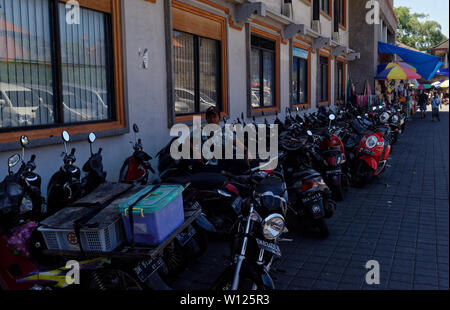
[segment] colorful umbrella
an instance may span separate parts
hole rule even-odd
[[[374,79],[383,80],[402,80],[419,79],[422,77],[416,73],[416,69],[410,65],[406,63],[402,62],[391,63],[387,64],[386,68],[377,75]]]
[[[448,88],[449,86],[449,80],[447,80],[445,81],[438,86],[441,88]]]
[[[435,87],[439,87],[439,86],[443,81],[442,79],[441,81],[437,81],[431,84],[431,86]]]
[[[412,87],[415,89],[421,90],[426,89],[430,89],[432,86],[429,84],[419,84],[417,87],[416,85]]]

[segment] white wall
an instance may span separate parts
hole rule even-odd
[[[125,0],[123,4],[122,16],[124,48],[126,101],[128,106],[130,124],[137,123],[141,129],[138,137],[143,139],[144,150],[153,156],[168,142],[169,138],[167,103],[167,82],[164,19],[164,6],[163,1],[157,1],[153,3],[140,0]],[[245,30],[239,31],[228,27],[228,90],[230,118],[234,119],[242,113],[246,114],[246,53]],[[107,180],[117,182],[120,168],[125,158],[132,154],[131,134],[111,137],[98,139],[94,144],[94,148],[102,147],[104,166],[108,174]],[[49,146],[29,149],[27,153],[27,159],[33,153],[37,155],[36,163],[37,167],[36,171],[43,177],[42,191],[46,194],[47,184],[51,176],[63,164],[60,155],[63,150],[63,144]],[[289,45],[281,44],[280,49],[280,101],[282,115],[289,104],[289,74],[291,67],[289,60]],[[299,0],[294,2],[294,16],[297,23],[311,24],[311,7]],[[313,108],[307,111],[309,113],[315,110],[316,100],[317,53],[311,55],[311,101]],[[81,166],[89,158],[89,146],[87,142],[75,142],[68,146],[77,148],[77,165]],[[17,151],[0,152],[0,175],[5,176],[7,169],[7,158]],[[149,52],[149,69],[140,68],[141,60],[138,56],[138,49],[142,51],[147,48]],[[330,99],[334,101],[334,60],[331,64],[331,72]],[[266,1],[270,9],[281,8],[281,0]],[[323,19],[325,34],[331,34],[332,22]],[[157,162],[153,162],[155,168]]]

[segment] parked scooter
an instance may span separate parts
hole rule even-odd
[[[106,179],[106,173],[103,169],[102,158],[101,153],[103,148],[99,148],[98,153],[93,153],[92,149],[92,145],[96,139],[95,133],[90,133],[88,137],[90,148],[90,152],[91,156],[90,157],[83,166],[82,171],[88,173],[82,178],[81,185],[83,191],[83,195],[87,195],[97,188],[100,184],[104,183]]]
[[[47,195],[48,199],[48,211],[49,215],[53,214],[82,197],[81,183],[80,179],[81,175],[81,169],[74,165],[76,159],[75,155],[76,149],[72,147],[71,153],[68,153],[67,148],[67,144],[70,140],[70,134],[66,131],[62,131],[62,137],[64,144],[65,151],[62,153],[64,165],[51,178],[48,187]]]
[[[342,168],[342,165],[345,164],[345,150],[342,141],[330,131],[331,122],[336,119],[335,114],[330,114],[329,118],[330,120],[330,125],[326,133],[323,134],[323,138],[319,146],[319,152],[323,160],[321,162],[323,163],[322,168],[324,178],[331,190],[335,199],[341,202],[344,198],[343,189],[343,183],[348,183],[346,180],[347,176],[345,172]]]
[[[91,192],[102,183],[105,182],[106,174],[103,170],[101,148],[95,155],[92,151],[92,144],[96,138],[94,133],[90,133],[88,139],[90,144],[91,156],[83,166],[83,171],[87,173],[85,177],[81,180],[81,172],[80,168],[74,165],[76,161],[75,153],[76,149],[72,148],[70,155],[67,150],[67,144],[70,140],[70,136],[67,131],[63,131],[62,135],[65,151],[62,153],[64,165],[51,178],[48,187],[48,215],[52,215],[63,208],[67,206]]]
[[[122,166],[120,171],[119,182],[124,183],[131,184],[131,183],[144,185],[148,183],[150,172],[155,173],[155,172],[151,165],[150,161],[152,158],[150,155],[143,151],[143,147],[141,138],[136,140],[136,135],[139,131],[139,127],[135,124],[133,125],[134,139],[134,144],[132,141],[134,151],[132,155],[125,160]]]
[[[29,220],[37,221],[41,219],[46,212],[46,207],[44,199],[41,194],[41,177],[33,171],[36,169],[35,158],[37,157],[33,154],[28,162],[24,162],[25,148],[29,143],[28,136],[21,136],[20,141],[22,148],[22,165],[16,173],[11,170],[21,161],[21,157],[18,153],[12,156],[8,159],[8,174],[0,185],[0,226],[6,232],[15,227]]]
[[[29,273],[37,270],[37,266],[28,257],[30,252],[29,245],[32,234],[37,225],[36,221],[38,221],[44,217],[46,212],[44,199],[41,195],[41,177],[33,171],[36,169],[35,158],[37,157],[33,154],[28,162],[24,162],[25,154],[25,148],[29,143],[27,136],[21,136],[20,141],[22,148],[22,165],[15,174],[12,169],[20,162],[21,158],[20,154],[15,154],[8,159],[8,174],[0,185],[0,287],[4,289],[28,289],[33,285],[17,282],[20,278]]]
[[[381,174],[384,170],[386,166],[387,160],[390,154],[391,146],[389,142],[385,137],[385,128],[377,128],[375,132],[365,134],[363,138],[362,138],[356,151],[356,156],[354,166],[354,171],[353,176],[355,185],[361,187],[370,182],[372,178]]]

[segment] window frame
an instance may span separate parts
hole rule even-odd
[[[328,18],[330,19],[333,13],[332,4],[332,0],[319,0],[319,8],[320,12]],[[328,12],[326,11],[322,8],[322,3],[328,3]]]
[[[339,14],[343,14],[342,15],[343,20],[341,20],[341,16],[338,16],[339,21],[338,24],[341,29],[346,30],[347,26],[347,0],[336,0],[334,1],[339,1],[339,3],[342,3],[343,8],[343,12],[341,12],[342,7],[339,7],[339,11],[338,9]]]
[[[247,53],[248,57],[248,70],[247,74],[248,78],[248,87],[247,105],[249,114],[253,115],[265,112],[280,111],[280,36],[276,35],[270,33],[255,27],[251,26],[248,32],[248,49]],[[274,62],[274,74],[275,80],[274,87],[275,85],[274,96],[274,105],[269,107],[265,107],[253,108],[251,104],[251,52],[252,48],[251,39],[252,35],[258,36],[268,40],[274,41],[275,45]]]
[[[108,18],[110,21],[110,40],[111,48],[109,53],[111,68],[107,68],[114,73],[111,79],[111,107],[113,115],[112,119],[79,123],[58,123],[47,125],[40,125],[31,127],[11,128],[2,129],[0,133],[0,143],[9,143],[16,142],[21,135],[27,135],[31,140],[35,140],[58,137],[63,130],[67,130],[73,135],[83,134],[94,131],[102,135],[101,132],[126,129],[125,112],[123,96],[123,91],[122,50],[121,17],[120,0],[79,0],[80,7],[98,11],[109,14]],[[58,7],[58,3],[66,3],[70,0],[49,0],[49,8],[52,18],[49,20],[52,40],[51,44],[52,56],[52,62],[58,67],[61,67],[61,55],[58,19]],[[63,113],[62,108],[62,81],[61,76],[55,76],[62,74],[60,69],[56,73],[56,68],[52,68],[54,81],[58,81],[53,89],[53,93],[57,95],[54,104],[59,106],[57,111],[59,114]],[[54,91],[57,86],[57,92]]]
[[[303,104],[295,104],[293,101],[293,91],[291,86],[290,90],[291,94],[290,106],[294,108],[301,107],[310,107],[311,105],[311,90],[312,92],[311,85],[311,52],[312,54],[311,47],[310,47],[300,43],[293,41],[292,47],[291,50],[292,52],[294,48],[298,48],[304,50],[308,52],[308,59],[306,60],[307,68],[307,102]],[[291,78],[290,85],[292,85],[293,79],[293,62],[295,57],[293,56],[292,55],[291,67]]]
[[[200,61],[199,57],[200,53],[200,39],[202,38],[212,40],[212,39],[200,36],[196,34],[188,33],[193,36],[194,58],[194,99],[195,111],[192,113],[181,113],[177,115],[174,110],[175,117],[182,118],[202,114],[200,111],[200,70]],[[216,88],[218,96],[217,103],[216,107],[219,108],[219,111],[223,111],[222,92],[222,85],[221,60],[222,59],[221,52],[221,47],[222,41],[214,40],[216,44],[216,70],[217,74],[216,81]],[[172,29],[175,31],[186,33],[186,32],[176,29]],[[175,98],[177,90],[174,86]]]
[[[221,61],[217,64],[220,69],[220,87],[219,91],[221,95],[221,116],[228,116],[228,82],[227,59],[227,33],[226,29],[227,21],[225,17],[200,9],[177,0],[173,0],[170,9],[171,18],[170,31],[169,35],[170,37],[168,50],[170,50],[171,74],[168,78],[172,80],[174,75],[173,68],[173,62],[172,39],[174,30],[185,32],[206,38],[220,41],[220,51]],[[169,116],[168,127],[170,127],[175,123],[186,122],[190,122],[195,115],[205,118],[205,113],[197,113],[177,116],[175,113],[175,102],[174,93],[175,85],[171,84],[172,98],[168,98],[168,114]],[[199,23],[203,27],[198,27]]]
[[[326,53],[322,51],[320,51],[318,56],[319,60],[318,65],[319,65],[318,69],[319,73],[320,84],[319,82],[320,87],[319,88],[320,92],[319,93],[319,97],[317,101],[319,106],[325,105],[329,105],[331,101],[330,96],[331,98],[331,85],[330,81],[331,75],[331,55]],[[327,93],[328,91],[327,101],[321,101],[322,91],[323,87],[322,82],[322,75],[321,77],[322,72],[320,60],[321,56],[328,59],[327,82]]]
[[[342,87],[341,92],[343,96],[341,97],[343,98],[339,98],[338,94],[335,95],[335,100],[345,100],[346,82],[346,78],[345,80],[346,74],[346,61],[338,57],[336,59],[336,78],[337,76],[338,70],[338,65],[341,64],[342,64],[342,73],[341,77],[342,81]],[[335,88],[338,89],[338,87]],[[336,82],[337,84],[337,79]]]

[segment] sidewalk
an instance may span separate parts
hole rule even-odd
[[[282,257],[272,273],[277,289],[299,290],[312,289],[337,289],[341,290],[380,289],[449,289],[449,113],[441,111],[441,122],[432,122],[430,111],[425,120],[418,119],[419,114],[413,115],[413,120],[407,122],[406,131],[395,145],[385,173],[364,189],[349,188],[344,201],[338,204],[336,215],[329,220],[330,236],[327,240],[321,240],[313,235],[309,236],[296,232],[292,232],[295,238],[294,242],[281,244]],[[180,276],[171,286],[177,289],[208,289],[227,264],[228,244],[223,242],[210,242],[209,248],[203,257]],[[368,260],[377,260],[380,265],[380,285],[366,285],[365,280],[366,270],[365,265]],[[448,105],[443,109],[448,112]]]

